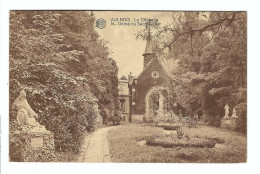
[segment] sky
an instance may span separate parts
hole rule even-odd
[[[95,14],[96,20],[103,18],[106,22],[106,26],[102,29],[96,27],[96,30],[102,38],[108,41],[108,46],[110,51],[110,55],[117,63],[119,69],[118,76],[119,78],[123,75],[127,76],[131,71],[134,76],[139,75],[143,69],[143,58],[142,54],[145,52],[146,41],[140,38],[136,40],[136,35],[138,31],[143,30],[145,26],[139,24],[144,24],[146,19],[151,19],[158,20],[158,23],[161,23],[162,26],[172,21],[172,12],[164,12],[156,11],[158,12],[138,11],[94,11],[93,13]]]

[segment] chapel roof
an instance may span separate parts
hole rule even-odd
[[[170,77],[171,80],[174,80],[175,79],[174,75],[170,72],[170,70],[166,64],[166,63],[163,59],[156,57],[154,57],[154,58],[150,60],[148,64],[147,64],[143,70],[139,75],[137,78],[137,79],[142,76],[142,75],[150,66],[154,61],[158,61],[161,66],[166,74]]]

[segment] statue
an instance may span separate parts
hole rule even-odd
[[[234,118],[238,118],[237,114],[236,116],[236,111],[234,107],[233,110],[232,117]]]
[[[227,103],[224,108],[225,110],[225,114],[224,118],[228,118],[229,116],[229,107]]]
[[[163,116],[164,112],[164,97],[160,91],[159,96],[159,103],[158,114],[161,118]]]
[[[28,103],[26,99],[26,92],[23,90],[21,90],[19,95],[16,99],[13,104],[13,110],[14,108],[16,112],[17,110],[17,121],[19,125],[23,127],[25,126],[29,126],[33,128],[35,131],[35,129],[40,130],[46,130],[45,127],[46,126],[41,125],[36,121],[34,117],[38,117],[38,116],[32,109]]]

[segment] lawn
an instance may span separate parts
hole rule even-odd
[[[146,163],[153,162],[159,163],[162,162],[185,163],[237,163],[246,162],[247,146],[247,139],[245,135],[235,132],[227,130],[211,127],[207,127],[205,126],[197,128],[192,128],[190,129],[186,127],[183,128],[185,134],[191,136],[189,137],[195,136],[209,138],[219,138],[225,141],[224,144],[219,145],[214,148],[191,148],[193,147],[186,148],[182,147],[172,148],[155,147],[144,145],[143,147],[136,142],[146,138],[145,137],[161,135],[163,134],[163,128],[153,127],[148,125],[136,124],[129,124],[116,127],[116,128],[109,131],[108,134],[110,153],[111,158],[112,162],[142,162]]]

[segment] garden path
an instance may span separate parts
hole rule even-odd
[[[98,130],[85,137],[84,142],[82,148],[82,152],[79,157],[78,161],[81,162],[111,162],[110,159],[109,152],[109,148],[107,134],[108,131],[114,127],[106,127],[104,128],[98,129]]]

